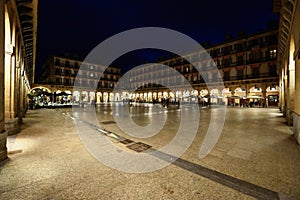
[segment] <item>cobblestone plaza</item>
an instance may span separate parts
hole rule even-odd
[[[199,159],[199,150],[209,124],[212,113],[217,112],[220,108],[214,107],[212,108],[200,108],[200,123],[198,132],[192,144],[179,159],[162,169],[147,173],[127,173],[107,167],[89,153],[78,136],[74,120],[70,116],[77,115],[70,109],[50,109],[30,110],[24,119],[22,130],[19,134],[8,137],[8,149],[9,159],[1,165],[0,181],[0,199],[6,199],[257,199],[299,199],[300,193],[299,186],[300,182],[299,171],[300,167],[299,156],[300,149],[293,136],[291,128],[284,123],[284,119],[278,108],[227,108],[225,122],[220,138],[211,152],[205,158]],[[113,107],[125,105],[107,104],[102,104],[96,107],[97,115],[101,129],[108,131],[135,143],[141,143],[149,145],[153,149],[157,149],[171,141],[178,127],[181,110],[176,108],[165,108],[160,105],[144,104],[131,106],[130,111],[133,121],[142,126],[149,124],[151,117],[158,117],[155,115],[166,115],[165,128],[156,135],[148,138],[138,139],[129,136],[122,132],[114,120],[112,114]],[[115,140],[110,140],[118,148],[118,152],[135,152],[129,148],[130,144],[122,143]],[[76,111],[89,114],[93,112],[93,108],[86,107]],[[149,112],[156,106],[159,112]],[[99,140],[108,138],[99,134]],[[147,154],[149,149],[139,153],[140,154]]]

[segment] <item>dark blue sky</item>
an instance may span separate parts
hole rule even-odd
[[[189,1],[184,1],[154,0],[150,1],[130,0],[111,0],[107,1],[99,0],[42,0],[39,1],[38,22],[37,53],[37,70],[45,61],[48,55],[52,54],[57,55],[66,54],[77,55],[83,58],[96,46],[104,40],[113,35],[132,28],[151,26],[169,28],[183,33],[191,37],[200,43],[208,41],[215,44],[223,41],[226,34],[232,34],[234,37],[238,31],[242,30],[247,33],[251,33],[266,28],[270,20],[277,20],[279,15],[272,13],[272,0],[253,0],[249,1],[235,0],[229,0],[203,1],[199,0]],[[160,51],[142,50],[127,54],[116,60],[115,64],[126,70],[133,66],[147,62],[154,61],[157,57],[161,56]]]

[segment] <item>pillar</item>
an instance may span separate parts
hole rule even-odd
[[[1,42],[0,45],[1,45],[0,48],[0,161],[1,161],[7,158],[7,153],[6,142],[7,134],[5,131],[5,127],[4,104],[4,52],[5,46],[3,42]],[[4,36],[4,18],[5,20],[4,13],[4,0],[0,0],[0,41],[5,41]]]
[[[299,145],[300,143],[300,60],[298,59],[297,58],[295,65],[296,63],[295,70],[295,90],[294,101],[294,105],[293,122],[293,132],[296,139]]]
[[[289,74],[288,78],[289,84],[287,89],[288,95],[287,105],[286,112],[286,120],[288,125],[293,125],[293,115],[294,107],[295,83],[295,67],[293,62],[289,64]]]
[[[12,44],[6,44],[5,49],[5,76],[4,74],[5,83],[5,128],[9,136],[16,133],[20,130],[16,107],[17,96],[15,94],[16,88],[16,76],[15,59],[14,52],[15,54],[14,48]]]
[[[22,97],[21,77],[20,61],[20,57],[17,57],[16,68],[16,76],[15,89],[16,93],[15,104],[15,109],[17,113],[18,123],[18,124],[22,124],[23,113],[22,102],[21,95]],[[19,48],[18,51],[20,50]]]
[[[266,90],[267,88],[265,83],[263,83],[261,88],[262,90],[262,96],[263,98],[261,102],[261,106],[264,107],[267,103],[267,91]]]
[[[280,80],[279,84],[280,83],[279,87],[280,85],[279,100],[279,107],[282,113],[285,115],[285,103],[284,105],[285,100],[284,102],[285,97],[284,92],[285,94],[285,86],[284,75],[285,77],[284,73],[284,69],[282,67],[281,72],[280,78],[279,82]]]
[[[20,104],[19,119],[21,118],[22,119],[25,115],[26,112],[24,103],[24,99],[26,99],[26,97],[24,95],[24,86],[25,88],[22,75],[22,68],[21,66],[20,70],[19,85],[20,89],[19,93],[20,92],[19,98],[20,100]]]

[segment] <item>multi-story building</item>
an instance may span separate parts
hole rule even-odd
[[[22,119],[27,111],[27,94],[29,93],[34,80],[36,49],[37,17],[38,0],[23,1],[11,0],[10,1],[0,0],[0,80],[0,161],[4,160],[7,156],[6,140],[7,136],[19,132],[22,123]]]
[[[90,102],[94,101],[97,103],[119,100],[117,96],[114,96],[112,92],[114,87],[121,75],[121,69],[116,67],[111,66],[107,67],[97,64],[80,61],[78,59],[74,59],[58,56],[51,56],[47,61],[43,67],[42,73],[39,77],[38,83],[34,86],[39,88],[43,87],[50,94],[47,101],[56,102]]]
[[[280,24],[279,28],[278,51],[277,70],[280,77],[279,81],[280,89],[280,102],[279,106],[283,114],[286,119],[288,125],[293,125],[293,131],[296,139],[299,144],[300,142],[300,28],[300,0],[274,0],[275,10],[276,11],[280,12]]]
[[[279,85],[278,87],[279,78],[276,72],[277,44],[278,32],[278,28],[272,28],[248,35],[243,35],[237,38],[228,40],[222,43],[210,46],[201,51],[191,53],[183,57],[176,57],[159,62],[160,64],[169,66],[173,69],[180,73],[169,75],[173,70],[166,68],[157,66],[157,64],[151,64],[128,71],[128,81],[118,88],[118,92],[121,92],[122,98],[127,98],[135,100],[150,102],[154,100],[161,101],[165,98],[175,101],[208,101],[211,103],[220,103],[236,105],[245,104],[251,102],[262,105],[278,105]],[[191,84],[192,88],[187,90],[183,81],[186,80]]]

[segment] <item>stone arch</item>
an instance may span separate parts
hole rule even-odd
[[[201,90],[200,91],[200,96],[203,97],[209,94],[209,91],[207,89],[203,89]]]
[[[170,99],[170,102],[175,102],[176,100],[176,93],[175,93],[172,91],[170,91],[168,95]]]
[[[262,97],[262,94],[263,90],[261,84],[257,84],[253,85],[250,85],[249,87],[248,94],[249,92],[249,97],[258,96],[258,97]]]
[[[112,92],[110,92],[109,95],[109,101],[114,101],[115,94]]]
[[[148,93],[147,91],[147,102],[152,102],[153,100],[153,94],[150,90]]]
[[[89,94],[89,103],[95,103],[95,97],[96,99],[95,92],[91,91],[90,91]]]
[[[219,96],[220,94],[219,89],[215,88],[213,88],[209,93],[211,94],[209,95],[214,95]]]
[[[79,103],[80,101],[80,92],[78,91],[73,91],[73,92],[72,96],[73,94],[72,100],[73,98],[73,102]]]
[[[47,92],[52,93],[51,89],[47,88],[49,87],[41,86],[38,86],[31,88],[30,92],[31,92],[35,89],[45,89]]]
[[[147,92],[144,92],[143,95],[143,100],[146,102],[148,102],[148,96]]]
[[[89,99],[88,92],[86,91],[82,91],[80,95],[80,101],[84,102],[88,102],[88,97]]]
[[[175,93],[176,101],[179,102],[177,101],[181,102],[183,97],[182,92],[183,91],[177,90]]]
[[[220,93],[219,89],[215,88],[214,88],[210,90],[209,93],[210,103],[213,104],[219,104],[221,100],[220,97]]]
[[[223,88],[221,92],[222,93],[223,101],[225,104],[226,105],[228,105],[228,97],[231,97],[232,96],[232,92],[231,92],[230,88],[226,87],[227,88]]]
[[[109,96],[108,92],[103,92],[103,102],[106,102],[104,103],[108,102],[109,98],[108,94]]]
[[[247,96],[246,91],[246,89],[241,86],[239,86],[235,88],[234,91],[234,96],[245,97]]]
[[[158,92],[157,96],[158,94],[158,101],[161,102],[163,97],[163,93],[162,92]]]
[[[157,101],[157,98],[158,100],[157,92],[153,92],[152,94],[153,100]]]
[[[102,97],[102,93],[101,92],[97,92],[96,95],[96,103],[99,103],[103,101]]]
[[[275,84],[270,84],[272,85],[268,85],[266,89],[266,105],[269,106],[278,106],[279,100],[279,94],[280,88],[279,86]]]
[[[114,95],[114,101],[120,101],[121,100],[121,96],[119,92],[116,92]]]
[[[193,90],[191,93],[191,95],[196,96],[200,95],[199,94],[198,90]]]

